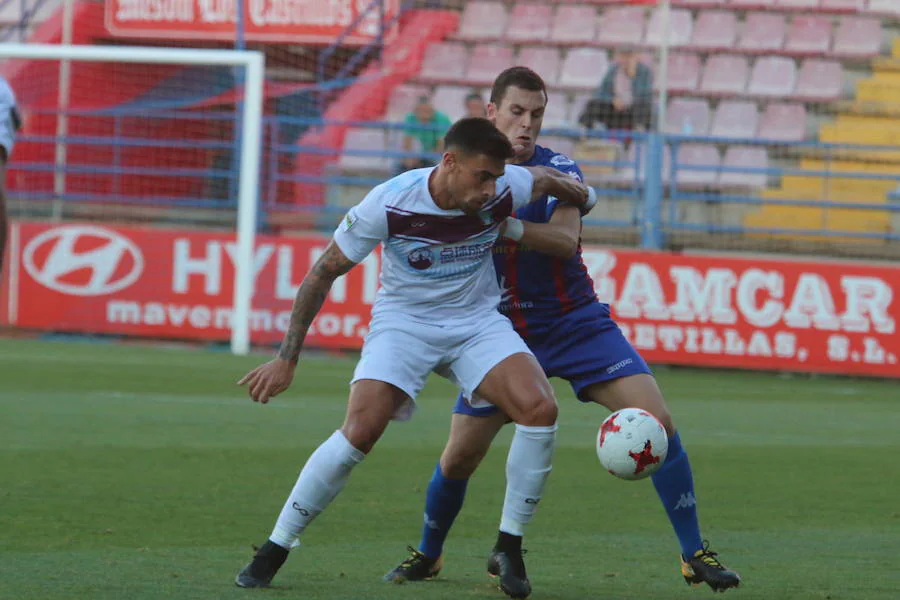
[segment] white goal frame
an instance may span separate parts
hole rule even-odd
[[[151,47],[36,44],[0,44],[0,59],[8,58],[61,61],[61,65],[73,61],[235,66],[244,68],[244,85],[241,116],[237,229],[237,241],[231,338],[231,352],[240,355],[248,354],[250,347],[249,319],[253,292],[253,253],[255,244],[261,148],[261,128],[265,61],[264,54],[258,51],[168,48]]]

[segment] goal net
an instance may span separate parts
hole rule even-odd
[[[261,146],[264,58],[260,52],[119,46],[77,46],[0,44],[0,71],[16,94],[22,123],[8,167],[7,198],[13,222],[3,277],[0,323],[28,329],[167,338],[229,340],[235,354],[249,351],[250,321]]]

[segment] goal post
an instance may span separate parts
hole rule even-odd
[[[8,60],[110,63],[133,63],[137,65],[179,65],[199,67],[235,67],[243,69],[243,76],[236,80],[242,83],[242,89],[236,91],[234,101],[237,108],[234,134],[239,141],[235,164],[237,169],[236,206],[236,250],[234,254],[234,278],[230,344],[233,354],[247,354],[250,348],[250,319],[254,280],[253,260],[256,232],[261,152],[265,57],[260,51],[149,47],[33,44],[0,44],[0,61]],[[102,94],[105,90],[98,86],[98,92]]]

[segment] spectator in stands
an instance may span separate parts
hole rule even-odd
[[[486,106],[483,97],[478,92],[473,92],[466,96],[465,101],[466,117],[471,117],[486,118]]]
[[[615,59],[579,119],[581,124],[590,129],[598,120],[609,129],[649,130],[651,122],[651,109],[653,94],[653,77],[650,68],[640,61],[637,51],[629,46],[617,51]]]
[[[414,110],[406,116],[402,148],[404,152],[438,153],[443,151],[443,137],[452,124],[448,116],[434,108],[427,96],[420,97]],[[403,159],[401,163],[402,170],[428,167],[433,165],[434,161],[426,157],[409,157]]]
[[[21,124],[14,94],[6,80],[0,75],[0,271],[2,271],[4,254],[8,229],[5,186],[7,162],[11,156],[15,135]]]

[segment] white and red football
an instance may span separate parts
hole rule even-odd
[[[603,422],[597,435],[596,446],[597,455],[604,468],[617,477],[627,480],[638,480],[650,476],[660,468],[665,460],[668,448],[668,436],[661,422],[647,411],[636,408],[625,408],[613,413]]]

